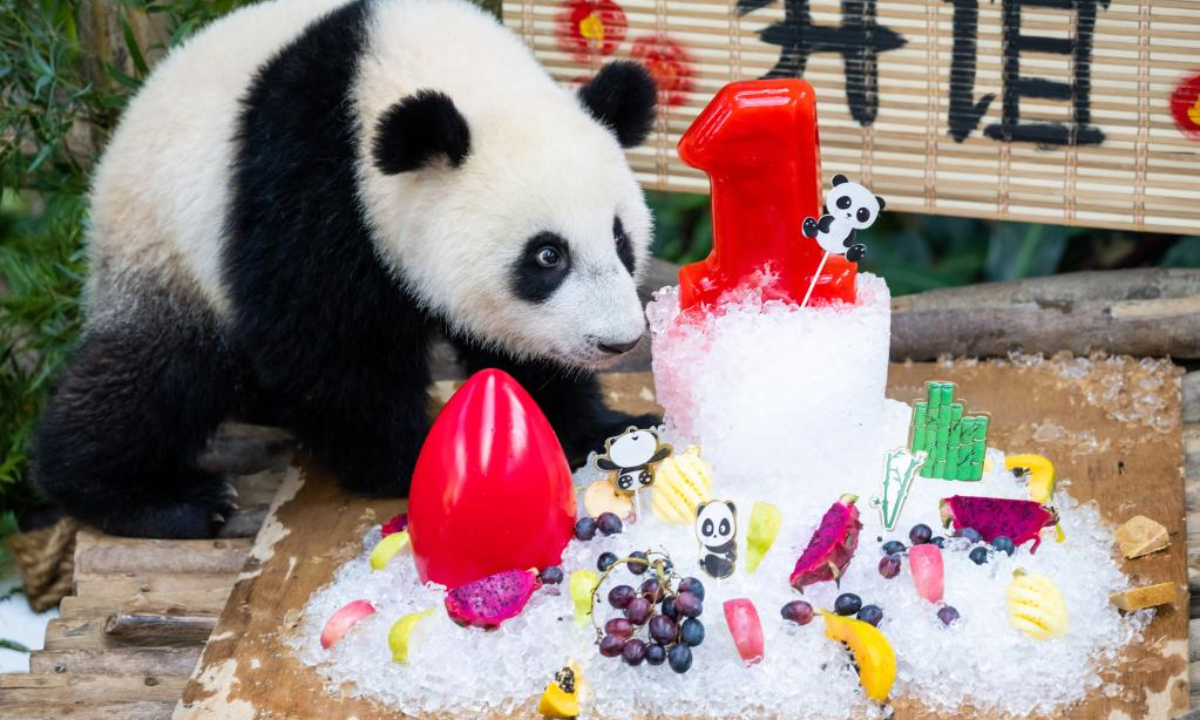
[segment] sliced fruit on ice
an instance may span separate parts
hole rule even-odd
[[[821,582],[840,580],[856,549],[862,525],[856,505],[857,495],[845,494],[827,511],[793,570],[790,581],[795,589],[802,591],[804,587]]]
[[[1014,579],[1006,589],[1010,624],[1016,629],[1038,640],[1043,640],[1064,635],[1067,631],[1069,616],[1065,600],[1056,585],[1049,577],[1038,574],[1028,574],[1019,569],[1014,572]]]
[[[752,601],[746,598],[726,600],[723,606],[726,622],[742,660],[749,665],[760,662],[764,656],[764,638],[760,618]]]
[[[655,472],[652,489],[651,508],[656,518],[662,522],[672,524],[690,524],[695,522],[695,511],[699,505],[712,499],[713,477],[711,465],[700,456],[701,452],[699,446],[691,445],[683,452],[674,454],[662,462]]]
[[[573,603],[576,624],[581,627],[587,624],[591,620],[593,595],[599,583],[599,576],[595,571],[583,569],[574,571],[570,574],[569,585],[569,593]]]
[[[592,482],[584,492],[583,503],[585,509],[590,517],[597,518],[605,512],[610,512],[623,520],[628,519],[633,513],[634,508],[633,503],[628,494],[618,493],[611,480],[606,479]]]
[[[409,546],[410,542],[408,531],[401,531],[387,535],[377,544],[370,554],[369,559],[372,570],[377,571],[384,569],[392,557]]]
[[[413,632],[422,620],[432,615],[436,608],[432,607],[426,610],[407,614],[395,622],[389,632],[388,639],[389,648],[394,662],[402,664],[408,664],[409,660],[410,641]]]
[[[321,647],[327,649],[337,642],[355,625],[364,618],[375,613],[375,609],[371,603],[365,600],[356,600],[342,607],[331,616],[325,625],[320,636]]]
[[[851,650],[859,670],[860,682],[868,698],[880,702],[886,701],[896,678],[897,664],[895,653],[885,635],[873,625],[863,621],[830,613],[826,611],[821,611],[825,624],[826,637],[843,643]]]
[[[392,518],[382,526],[381,533],[384,538],[390,535],[407,530],[408,522],[408,517],[407,513],[400,513]]]
[[[1053,497],[1055,486],[1055,472],[1053,464],[1045,457],[1034,454],[1018,454],[1005,456],[1005,469],[1021,475],[1027,476],[1027,490],[1029,499],[1040,504],[1048,504]]]
[[[941,548],[937,545],[932,543],[913,545],[909,552],[909,564],[915,587],[919,595],[926,600],[936,604],[942,600],[944,593],[944,568]]]
[[[777,537],[781,526],[782,517],[778,508],[773,504],[762,502],[756,502],[751,510],[747,540],[746,571],[752,574],[757,568]]]
[[[582,678],[579,667],[574,661],[567,666],[562,668],[556,673],[554,678],[547,686],[539,702],[538,712],[548,718],[560,719],[573,718],[580,714],[580,694],[579,690],[582,683]]]
[[[461,626],[479,627],[490,630],[498,628],[504,621],[520,614],[534,592],[541,584],[536,570],[511,570],[490,575],[458,587],[448,593],[445,600],[445,606],[451,619]]]
[[[986,543],[1002,536],[1010,539],[1018,546],[1033,540],[1032,553],[1040,546],[1042,529],[1057,523],[1058,519],[1055,512],[1034,501],[990,497],[954,496],[941,500],[940,507],[943,523],[958,530],[970,528],[978,532]]]

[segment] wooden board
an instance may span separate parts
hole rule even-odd
[[[920,396],[922,381],[935,378],[959,382],[959,396],[993,415],[993,445],[1013,450],[1042,452],[1053,458],[1075,497],[1096,500],[1107,518],[1116,523],[1141,512],[1166,524],[1175,543],[1169,551],[1128,563],[1125,569],[1141,582],[1176,582],[1184,593],[1187,584],[1183,491],[1179,372],[1167,363],[1141,364],[1128,359],[1119,363],[1099,363],[1087,377],[1073,377],[1074,365],[1050,362],[1039,364],[985,363],[893,365],[890,384],[892,396],[910,400]],[[351,498],[338,489],[331,476],[308,462],[289,472],[174,717],[178,720],[206,718],[388,718],[396,714],[370,701],[327,692],[321,677],[296,659],[285,641],[299,624],[303,605],[312,592],[328,582],[337,566],[360,553],[363,530],[401,510],[401,502]],[[1066,717],[1163,720],[1177,716],[1189,706],[1187,602],[1163,610],[1150,626],[1145,643],[1131,649],[1104,677],[1122,688],[1113,697],[1099,696],[1070,710]],[[637,412],[651,404],[649,375],[625,375],[608,378],[612,400]],[[928,715],[901,700],[896,705],[897,719],[924,718]],[[1138,414],[1151,405],[1156,412]]]
[[[840,0],[502,0],[503,16],[558,81],[574,86],[614,59],[641,60],[659,80],[661,113],[650,140],[628,154],[641,182],[648,188],[708,192],[707,177],[678,159],[675,144],[699,111],[726,82],[765,77],[804,77],[817,91],[825,180],[841,172],[885,197],[890,210],[1179,232],[1200,229],[1200,187],[1192,173],[1200,153],[1200,110],[1195,57],[1200,48],[1200,6],[1192,0],[902,0],[855,2]]]

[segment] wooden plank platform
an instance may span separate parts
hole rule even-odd
[[[96,616],[53,620],[47,631],[46,650],[33,653],[31,664],[34,675],[70,675],[147,678],[190,676],[216,618],[208,618],[209,628],[197,627],[190,620],[167,618],[150,634],[135,638],[110,636],[104,630],[107,620],[131,602],[150,594],[215,589],[231,591],[247,549],[244,542],[213,549],[229,556],[219,566],[235,568],[226,572],[201,572],[190,566],[177,564],[174,569],[163,570],[159,558],[150,559],[156,569],[135,568],[111,572],[112,566],[97,565],[100,557],[112,558],[116,547],[128,548],[131,541],[90,533],[81,537],[76,563],[101,569],[76,575],[76,595],[82,598],[108,597],[107,611],[99,613],[100,603],[95,604]],[[75,704],[60,693],[60,686],[25,683],[20,685],[20,705],[9,696],[9,686],[0,684],[0,717],[17,719],[69,718],[155,720],[170,718],[181,690],[167,700],[142,700],[136,689],[114,698],[111,691]],[[1183,377],[1183,432],[1189,588],[1200,596],[1200,371]],[[273,496],[285,471],[278,459],[288,454],[280,449],[281,435],[276,431],[238,429],[243,438],[234,442],[237,458],[230,471],[252,474],[238,479],[242,507],[263,506]],[[1191,708],[1200,710],[1200,608],[1192,604],[1190,627]],[[190,541],[153,541],[161,554],[182,562],[192,555]],[[274,467],[264,472],[261,457],[266,450],[275,456]],[[1179,547],[1180,537],[1172,537],[1173,547]],[[1199,712],[1188,720],[1200,720]],[[118,688],[129,681],[120,679]]]

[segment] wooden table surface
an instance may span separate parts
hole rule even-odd
[[[216,623],[253,542],[250,538],[193,541],[129,540],[82,531],[76,551],[76,594],[63,602],[62,617],[49,624],[44,650],[33,653],[31,675],[0,675],[0,717],[40,719],[51,717],[161,719],[170,717]],[[289,454],[278,433],[235,425],[222,441],[228,471],[242,473],[236,480],[242,505],[251,517],[263,514],[287,468]],[[1200,593],[1200,372],[1183,376],[1183,440],[1187,526],[1188,584],[1193,593]],[[1200,709],[1200,604],[1190,607],[1190,644],[1191,707]],[[1173,548],[1182,548],[1185,538],[1173,537]]]

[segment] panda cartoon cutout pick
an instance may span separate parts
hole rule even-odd
[[[707,574],[715,579],[727,578],[733,575],[738,557],[736,507],[734,502],[715,500],[698,505],[696,512],[696,536],[700,544],[700,565]]]
[[[832,178],[832,187],[825,200],[826,214],[819,219],[808,217],[803,222],[802,231],[806,237],[815,239],[825,252],[832,255],[843,254],[852,262],[857,262],[864,257],[866,249],[863,244],[856,242],[856,233],[870,227],[885,207],[884,199],[873,194],[868,188],[850,181],[844,175],[838,174]]]
[[[604,453],[597,456],[593,463],[599,470],[614,473],[613,486],[619,492],[629,494],[652,484],[657,464],[666,459],[674,450],[670,444],[662,442],[656,430],[630,427],[620,435],[610,438],[606,441]]]

